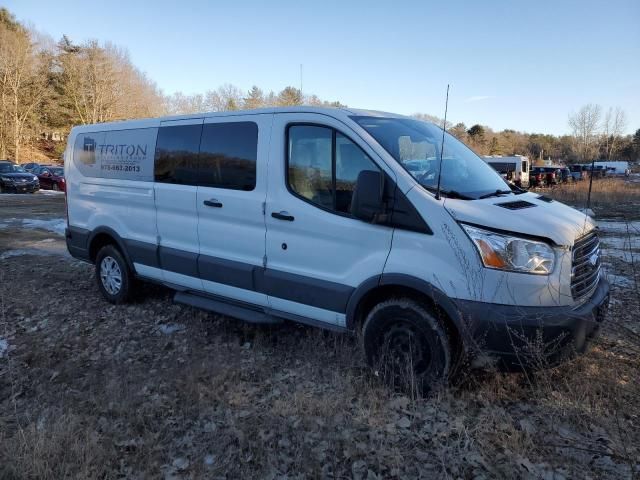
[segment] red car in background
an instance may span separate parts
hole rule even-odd
[[[66,191],[66,183],[64,175],[64,168],[55,166],[41,166],[33,172],[39,179],[41,189],[50,189],[56,191]]]

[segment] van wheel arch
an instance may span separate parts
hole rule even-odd
[[[131,271],[135,271],[133,265],[123,242],[119,235],[114,231],[107,227],[103,227],[94,230],[91,235],[88,243],[89,251],[89,258],[92,263],[95,263],[97,255],[101,248],[107,245],[114,245],[119,251],[127,263]]]
[[[455,306],[451,300],[440,290],[423,280],[401,274],[395,275],[389,275],[377,276],[367,281],[355,291],[350,300],[347,309],[347,328],[360,334],[365,320],[369,312],[377,305],[393,298],[406,298],[424,305],[437,315],[447,330],[455,360],[453,364],[457,364],[464,356],[466,347],[464,326]]]

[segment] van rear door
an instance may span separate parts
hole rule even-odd
[[[267,167],[271,129],[273,114],[261,114],[205,118],[200,149],[200,164],[203,168],[197,194],[198,228],[200,251],[198,266],[204,290],[210,293],[262,306],[268,306],[267,295],[259,291],[255,283],[256,275],[262,270],[265,252],[265,223],[263,209],[267,187]]]

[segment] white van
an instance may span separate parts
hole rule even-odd
[[[399,369],[411,368],[413,380],[424,390],[445,380],[462,357],[496,358],[511,368],[557,360],[569,353],[582,351],[602,320],[608,301],[608,284],[600,274],[599,242],[593,221],[574,209],[534,193],[513,192],[498,173],[454,137],[446,135],[441,159],[443,131],[435,125],[399,115],[361,110],[295,107],[183,116],[81,126],[72,130],[65,156],[68,219],[67,244],[71,255],[95,264],[98,288],[109,302],[121,303],[130,298],[137,280],[157,282],[176,290],[175,301],[256,323],[272,323],[288,320],[360,334],[367,361],[375,367],[384,362],[389,377],[397,381]]]
[[[482,159],[490,165],[508,181],[513,183],[519,187],[528,188],[530,184],[529,177],[530,163],[528,157],[519,155],[513,156],[483,156]]]

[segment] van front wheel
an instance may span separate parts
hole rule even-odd
[[[451,366],[451,348],[446,330],[430,308],[423,304],[407,298],[395,298],[383,302],[374,307],[367,316],[362,331],[363,348],[368,363],[383,380],[393,388],[408,393],[427,394],[437,388],[446,384]]]
[[[131,298],[133,283],[133,276],[126,262],[118,249],[111,245],[106,245],[100,249],[96,257],[95,267],[97,284],[104,298],[111,303],[116,304],[126,303]]]

